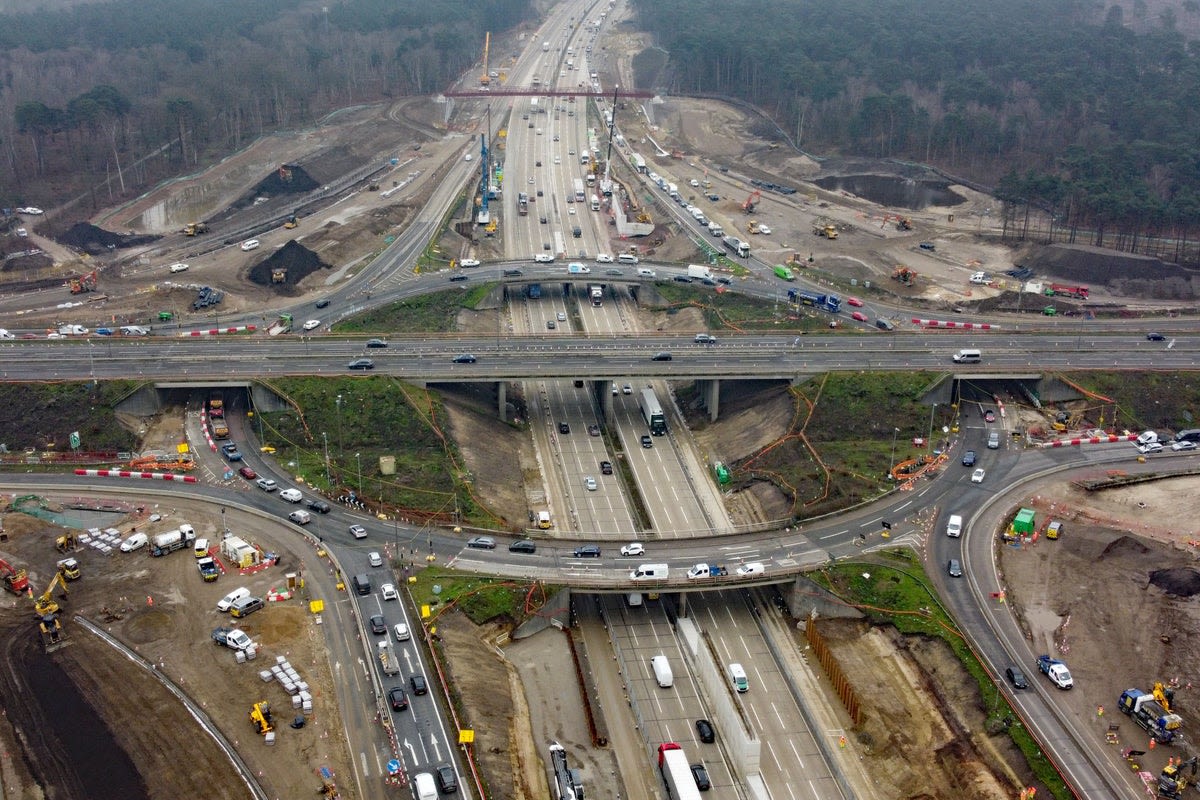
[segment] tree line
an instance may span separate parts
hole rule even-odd
[[[436,93],[480,58],[485,32],[514,28],[533,15],[528,0],[440,0],[436,4],[391,0],[342,0],[321,5],[293,0],[157,0],[115,0],[52,10],[0,15],[0,206],[49,204],[103,181],[114,197],[94,198],[94,204],[135,195],[149,184],[226,153],[271,130],[310,124],[333,109],[400,96]]]
[[[801,148],[816,152],[923,161],[998,187],[1010,222],[1042,213],[1071,238],[1084,229],[1092,243],[1137,250],[1147,237],[1186,238],[1200,222],[1196,191],[1200,159],[1197,124],[1200,70],[1195,44],[1179,30],[1181,21],[1200,21],[1200,5],[1191,0],[1154,18],[1127,19],[1120,5],[1105,10],[1081,0],[731,0],[632,0],[640,24],[671,55],[657,88],[676,93],[722,93],[746,99],[771,114]],[[1008,234],[1019,236],[1030,228],[1012,224]]]

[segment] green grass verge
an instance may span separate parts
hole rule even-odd
[[[461,610],[477,625],[498,619],[507,619],[518,625],[528,616],[526,601],[530,588],[530,582],[487,577],[466,573],[435,565],[414,571],[414,581],[409,584],[410,592],[419,609],[428,604],[435,618],[438,611],[453,604]],[[547,587],[543,593],[539,590],[535,600],[550,596],[554,590]]]
[[[117,420],[114,407],[143,383],[139,381],[113,381],[103,382],[82,381],[45,383],[1,383],[3,413],[0,422],[0,439],[11,453],[18,453],[24,450],[70,452],[69,436],[72,432],[79,431],[82,451],[131,451],[139,449],[137,434],[122,427]]]
[[[975,656],[942,606],[916,555],[905,549],[877,554],[878,560],[869,562],[842,562],[810,574],[810,578],[864,613],[872,624],[893,626],[905,635],[938,637],[948,644],[979,689],[982,707],[988,711],[987,732],[991,736],[1005,731],[1024,755],[1035,778],[1058,800],[1069,800],[1073,795],[1014,712],[991,676]]]
[[[1133,374],[1122,372],[1068,374],[1068,379],[1087,390],[1111,399],[1116,403],[1116,415],[1110,410],[1105,415],[1106,425],[1114,423],[1120,428],[1135,430],[1150,428],[1177,430],[1200,427],[1200,372],[1150,372]]]
[[[692,305],[700,308],[704,315],[706,326],[712,331],[730,330],[782,330],[806,334],[831,331],[828,326],[832,316],[809,310],[799,310],[787,302],[786,289],[782,289],[778,303],[730,292],[717,293],[710,288],[672,282],[657,282],[656,289],[664,304],[659,306],[646,306],[650,311],[665,311],[671,308]]]
[[[355,333],[385,335],[390,332],[403,333],[447,333],[457,331],[457,313],[461,308],[474,309],[494,287],[495,283],[476,284],[466,289],[453,289],[415,297],[366,311],[337,323],[332,330],[339,333]]]

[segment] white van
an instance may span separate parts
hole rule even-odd
[[[194,547],[194,554],[197,559],[208,557],[210,546],[208,538],[199,538],[195,540]]]
[[[979,363],[981,360],[981,351],[977,349],[961,349],[958,353],[953,356],[954,363]]]
[[[670,688],[673,684],[673,674],[668,660],[665,655],[660,654],[651,659],[651,663],[656,680],[658,684],[661,688]]]
[[[413,783],[415,790],[417,800],[437,800],[438,795],[434,779],[431,773],[423,772],[414,776]]]
[[[243,598],[249,597],[251,593],[249,589],[245,587],[240,587],[228,593],[228,594],[216,603],[217,611],[228,612],[234,603]]]
[[[639,277],[656,278],[656,273],[654,270],[646,268],[640,268],[637,270],[637,274]]]
[[[962,530],[963,519],[961,515],[951,515],[948,520],[946,528],[946,535],[952,538],[960,538]]]
[[[644,602],[644,598],[640,592],[628,593],[626,600],[629,607],[634,608],[642,606]]]
[[[630,579],[635,581],[658,580],[667,580],[669,576],[669,566],[663,562],[659,564],[644,564],[640,565],[630,573]]]
[[[739,693],[746,693],[748,690],[748,682],[746,674],[741,664],[732,662],[729,666],[729,674],[732,686]]]
[[[550,512],[546,511],[539,511],[537,519],[539,529],[549,529],[552,525]]]
[[[311,515],[306,510],[297,510],[292,512],[288,515],[288,519],[293,522],[300,525],[305,525],[311,522]]]
[[[634,255],[626,253],[622,253],[617,256],[617,260],[621,263],[630,264],[635,264],[639,263],[639,259]]]

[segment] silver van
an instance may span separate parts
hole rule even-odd
[[[960,349],[952,358],[954,363],[979,363],[981,360],[981,351],[977,349]]]
[[[244,597],[234,601],[229,610],[232,617],[239,618],[243,618],[264,607],[264,602],[261,598],[253,597]]]
[[[617,256],[617,262],[629,264],[638,264],[639,260],[636,256],[626,253],[622,253]]]

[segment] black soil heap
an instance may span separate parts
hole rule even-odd
[[[248,192],[233,204],[236,209],[244,209],[250,207],[260,198],[277,198],[282,196],[307,193],[322,185],[310,176],[301,166],[292,164],[282,166],[268,175]]]
[[[112,250],[149,244],[162,238],[156,235],[123,235],[110,232],[88,223],[81,222],[74,225],[57,239],[61,243],[82,250],[91,255],[99,255]]]
[[[248,277],[254,283],[265,287],[274,288],[282,295],[294,296],[299,293],[295,287],[307,276],[321,269],[328,269],[332,266],[322,262],[317,254],[301,245],[295,240],[290,240],[266,259],[252,266]],[[277,270],[284,270],[283,282],[274,282],[274,276]]]
[[[1177,567],[1151,571],[1150,576],[1150,583],[1170,594],[1180,597],[1191,597],[1200,593],[1200,573],[1189,567]]]

